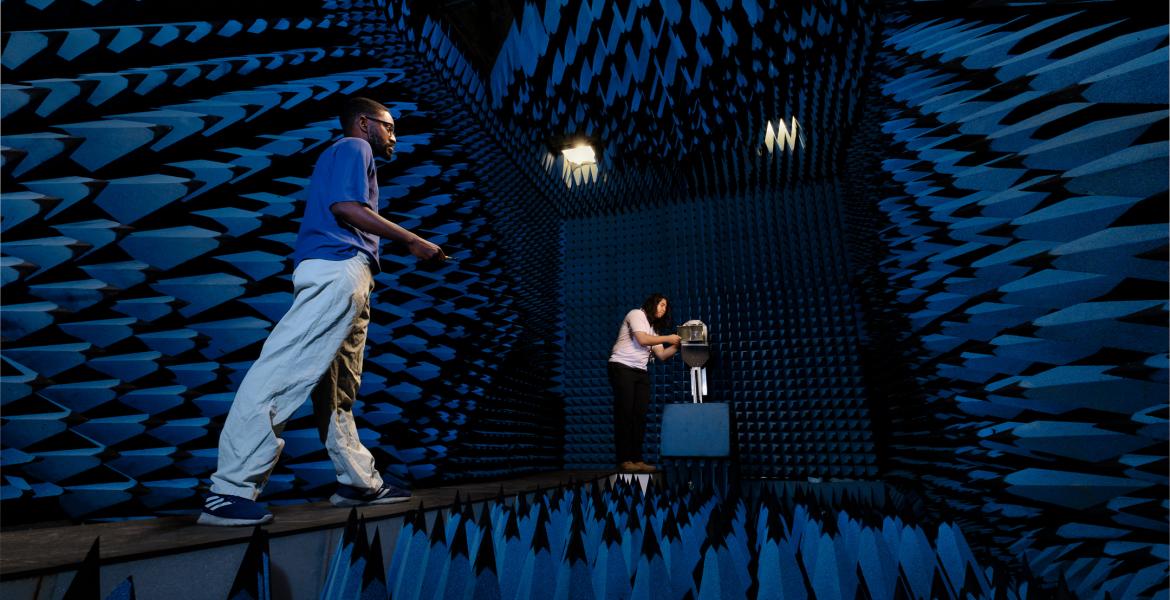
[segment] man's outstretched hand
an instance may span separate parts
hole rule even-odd
[[[409,252],[416,257],[423,260],[433,259],[438,260],[444,260],[448,257],[439,246],[417,236],[408,245]]]

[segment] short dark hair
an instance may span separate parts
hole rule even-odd
[[[656,332],[660,332],[668,330],[672,324],[671,314],[670,310],[671,306],[669,301],[662,293],[653,293],[644,301],[641,308],[646,315],[649,322],[652,327]],[[667,300],[667,310],[661,318],[654,317],[655,315],[658,303],[663,300]]]
[[[339,119],[343,130],[348,130],[360,115],[375,116],[382,111],[389,112],[385,106],[373,100],[363,97],[355,96],[348,98],[343,106]]]

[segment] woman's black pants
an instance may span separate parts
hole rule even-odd
[[[646,418],[650,397],[650,379],[647,371],[633,368],[615,362],[607,362],[609,379],[614,391],[614,411],[616,462],[634,462],[643,461],[642,448],[646,422]]]

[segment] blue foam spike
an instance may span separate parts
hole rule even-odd
[[[1100,148],[1100,154],[1109,154],[1120,151],[1128,147],[1152,124],[1162,118],[1162,113],[1157,111],[1111,119],[1104,119],[1030,146],[1019,151],[1024,163],[1030,167],[1041,169],[1057,169],[1064,170],[1090,162],[1097,154],[1088,154],[1083,151],[1085,144]]]
[[[198,323],[192,323],[190,327],[210,338],[206,347],[199,351],[208,359],[215,359],[267,338],[271,326],[270,322],[252,317],[238,318],[212,322]]]
[[[116,160],[126,157],[154,141],[159,134],[158,127],[147,124],[123,120],[112,119],[106,120],[68,124],[58,126],[72,136],[83,139],[82,143],[70,156],[75,163],[92,172]]]
[[[261,226],[260,218],[262,214],[231,207],[208,210],[195,211],[196,214],[212,219],[227,229],[227,234],[233,237],[241,237]]]
[[[236,123],[243,120],[249,116],[245,105],[236,102],[220,100],[207,100],[186,103],[178,106],[176,108],[196,113],[218,118],[214,125],[203,130],[202,135],[211,136]]]
[[[6,375],[0,375],[0,405],[5,405],[29,396],[32,392],[31,384],[39,377],[36,372],[14,360],[4,356],[0,356],[0,360],[6,370],[13,371]]]
[[[291,475],[275,474],[270,477],[268,484],[265,486],[266,492],[273,494],[278,494],[295,489],[295,476]]]
[[[242,298],[241,301],[250,306],[254,309],[273,322],[279,321],[291,306],[293,299],[292,293],[287,292],[277,292],[260,296]]]
[[[28,335],[52,324],[55,318],[49,312],[56,309],[57,305],[50,302],[38,302],[25,304],[6,305],[0,313],[0,326],[3,330],[5,338],[12,341],[18,340]]]
[[[187,479],[152,481],[141,481],[141,485],[147,489],[146,493],[140,498],[147,507],[156,508],[171,504],[185,505],[196,499],[199,494],[196,490],[198,479],[192,478]]]
[[[133,333],[131,326],[138,321],[132,317],[126,318],[105,319],[93,321],[63,323],[59,325],[62,330],[75,337],[80,338],[99,348],[105,348],[132,335]]]
[[[234,61],[230,59],[212,59],[199,64],[187,65],[191,67],[174,83],[180,86],[202,77],[209,81],[216,81],[235,70],[238,75],[248,75],[260,67],[259,60],[250,55],[245,57],[237,57]],[[212,65],[212,69],[204,75],[200,66]]]
[[[107,45],[107,49],[115,53],[120,54],[126,50],[136,45],[144,39],[144,31],[142,27],[130,25],[131,26],[121,26],[113,28],[117,32]]]
[[[104,448],[98,447],[52,451],[32,452],[39,459],[26,467],[26,471],[32,476],[46,482],[57,483],[77,474],[97,467],[101,462],[97,456]]]
[[[624,559],[632,574],[638,562],[638,552],[642,545],[642,539],[644,532],[640,527],[637,529],[630,528],[630,521],[640,521],[641,517],[637,515],[635,510],[631,507],[631,513],[625,517],[624,529],[622,533],[621,548]]]
[[[515,597],[519,592],[523,567],[529,551],[530,541],[524,538],[523,534],[519,534],[514,530],[516,517],[514,511],[509,511],[507,515],[501,515],[500,527],[494,530],[501,533],[495,538],[494,555],[496,560],[495,569],[497,575],[497,585],[503,597]]]
[[[287,157],[302,151],[305,145],[298,139],[287,136],[271,135],[262,135],[261,138],[272,140],[259,148],[259,150],[281,156]]]
[[[470,559],[466,551],[451,554],[445,562],[435,598],[441,598],[445,600],[461,600],[468,597],[473,588],[473,578]],[[457,536],[466,536],[465,530],[459,526],[456,531]],[[462,542],[466,547],[466,538]]]
[[[934,560],[929,543],[921,529],[916,527],[904,529],[898,550],[900,566],[910,586],[912,593],[917,594],[929,595],[932,577],[934,572]]]
[[[6,415],[6,423],[0,426],[0,433],[5,437],[5,446],[22,449],[65,431],[65,423],[60,419],[68,413],[50,413],[48,414],[13,415]],[[30,470],[30,474],[37,475]]]
[[[1010,432],[1021,439],[1016,444],[1022,447],[1060,456],[1065,456],[1091,462],[1104,462],[1118,457],[1125,453],[1144,448],[1150,445],[1150,440],[1140,437],[1117,432],[1099,429],[1091,423],[1036,421],[1013,427]]]
[[[134,93],[141,96],[152,92],[170,80],[170,73],[165,69],[149,67],[129,69],[127,73],[138,75],[142,76],[137,85],[134,89]]]
[[[421,586],[422,569],[417,567],[421,567],[428,556],[429,544],[425,530],[420,529],[416,530],[411,526],[409,531],[410,535],[404,541],[401,536],[405,536],[408,532],[405,525],[396,547],[394,555],[387,573],[387,584],[391,589],[393,598],[411,599],[418,598],[418,593]]]
[[[242,197],[259,201],[265,204],[264,208],[258,209],[261,213],[278,217],[282,217],[287,216],[294,212],[296,199],[265,192],[259,192],[250,194],[243,194]]]
[[[619,598],[628,596],[630,589],[629,569],[622,554],[620,544],[604,544],[599,548],[596,560],[593,566],[593,584],[595,597],[599,599]]]
[[[92,347],[87,343],[73,343],[56,345],[18,348],[5,348],[4,354],[46,377],[50,377],[77,366],[85,362],[86,358],[83,353]]]
[[[24,186],[39,193],[63,199],[61,203],[46,215],[46,218],[51,218],[62,212],[66,211],[79,202],[91,197],[106,185],[104,181],[83,177],[72,176],[68,177],[23,182]]]
[[[164,270],[168,270],[213,250],[217,247],[217,232],[191,226],[183,226],[167,229],[135,232],[120,242],[120,246],[136,259]]]
[[[335,483],[336,477],[333,464],[329,461],[295,464],[290,464],[289,467],[299,478],[305,481],[304,488],[311,489]]]
[[[454,539],[459,531],[464,529],[463,513],[453,508],[446,516],[446,523],[445,527],[446,537],[446,543],[450,551]]]
[[[59,384],[46,387],[38,392],[39,394],[60,405],[67,408],[72,412],[83,413],[114,399],[116,394],[113,388],[122,383],[116,379]]]
[[[587,561],[575,561],[561,560],[559,566],[557,574],[555,591],[552,597],[556,600],[596,600],[593,585],[591,568]]]
[[[93,85],[91,82],[79,79],[69,79],[56,78],[52,79],[43,79],[30,82],[39,87],[48,90],[48,94],[36,109],[36,114],[42,117],[48,117],[58,109],[72,101]]]
[[[327,578],[325,586],[322,591],[322,598],[354,598],[359,596],[362,573],[364,571],[366,557],[362,554],[356,544],[366,545],[365,539],[360,541],[356,539],[344,544],[345,553],[335,557],[336,573],[331,565],[331,573],[334,577]],[[364,538],[365,532],[360,530],[357,535]]]
[[[1063,412],[1085,407],[1127,415],[1154,405],[1156,384],[1117,377],[1106,372],[1110,367],[1089,365],[1055,367],[1026,377],[1009,377],[988,386],[989,391],[996,391],[1002,386],[1018,383],[1025,389],[1024,395],[1028,400],[1028,406],[1038,411]],[[1098,400],[1102,393],[1113,397],[1113,402],[1103,406]]]
[[[185,316],[192,316],[236,298],[244,294],[245,279],[225,274],[213,274],[160,280],[151,287],[159,292],[169,294],[187,303],[179,312]]]
[[[151,436],[169,444],[178,446],[205,437],[208,433],[210,422],[209,418],[201,418],[179,419],[170,421],[163,425],[150,429],[147,433]]]
[[[3,49],[2,57],[0,57],[0,64],[9,69],[16,69],[44,50],[49,47],[49,38],[47,34],[35,31],[13,31],[10,35]]]
[[[875,598],[879,594],[894,594],[897,583],[896,571],[897,561],[894,551],[882,535],[867,528],[861,533],[859,551],[859,566],[869,591]]]
[[[76,518],[93,513],[130,500],[132,496],[128,490],[134,486],[136,482],[131,481],[75,486],[65,486],[65,492],[61,499],[61,505],[69,515]]]
[[[153,350],[168,356],[175,356],[195,347],[197,332],[191,329],[173,330],[140,334],[137,338]]]
[[[777,598],[803,600],[808,597],[793,547],[785,541],[779,542],[773,539],[769,539],[764,542],[759,554],[759,585],[758,598]]]
[[[199,477],[203,477],[207,473],[214,471],[217,465],[218,448],[213,448],[189,450],[190,458],[177,461],[175,466],[187,473]]]
[[[54,303],[66,310],[74,312],[79,312],[102,301],[107,286],[104,282],[94,279],[72,281],[49,284],[37,284],[29,286],[29,291],[33,295]]]
[[[692,551],[684,544],[680,538],[676,537],[663,546],[669,549],[666,553],[669,557],[670,584],[673,592],[684,594],[688,591],[695,593],[693,578],[693,571],[698,561],[698,555],[697,548]]]
[[[1166,172],[1165,164],[1170,153],[1165,144],[1155,142],[1129,147],[1070,170],[1063,175],[1071,180],[1067,184],[1068,190],[1085,195],[1120,195],[1138,197],[1145,197],[1167,190],[1167,184],[1159,177]]]
[[[217,372],[220,364],[213,362],[170,365],[165,368],[171,372],[178,383],[188,388],[196,388],[204,384],[214,381],[218,377]]]
[[[140,388],[123,394],[119,399],[121,403],[134,408],[143,413],[150,415],[156,415],[167,411],[183,404],[184,400],[183,395],[186,390],[184,386],[167,386],[155,388]]]
[[[129,289],[147,280],[147,276],[143,272],[149,265],[136,261],[123,262],[81,266],[82,270],[92,277],[120,289]]]
[[[1129,103],[1167,104],[1168,95],[1166,83],[1168,79],[1166,64],[1168,60],[1166,51],[1156,50],[1089,77],[1080,83],[1089,85],[1081,95],[1091,102],[1106,103],[1124,102]]]
[[[137,414],[123,416],[92,419],[84,423],[74,426],[73,430],[106,446],[111,446],[143,433],[146,427],[141,423],[147,419],[148,415]]]
[[[22,109],[31,101],[36,97],[36,92],[41,91],[31,85],[22,85],[11,83],[0,83],[0,118],[6,118],[13,113]]]
[[[194,400],[195,405],[199,407],[201,414],[208,417],[215,417],[222,416],[227,414],[234,399],[234,392],[221,393],[205,394],[198,397]],[[213,363],[201,363],[204,364],[215,364]],[[289,430],[288,434],[294,433]]]
[[[256,250],[245,253],[231,254],[214,257],[218,260],[231,264],[245,273],[255,281],[262,281],[271,276],[282,273],[285,269],[285,261],[287,257],[266,253]]]
[[[152,46],[163,47],[178,39],[181,33],[179,28],[168,24],[163,24],[151,38],[149,42]]]
[[[221,363],[226,368],[226,372],[229,378],[231,384],[228,389],[237,389],[241,384],[244,377],[253,364],[252,360],[232,363]]]
[[[1015,495],[1071,508],[1077,510],[1083,510],[1106,503],[1112,498],[1148,488],[1156,484],[1127,478],[1114,477],[1048,469],[1027,468],[1010,474],[1003,480],[1010,485],[1008,492]]]
[[[116,222],[102,219],[57,225],[52,227],[63,235],[88,244],[92,247],[81,256],[84,257],[114,241],[118,235],[115,230],[120,224]],[[128,266],[136,263],[110,263],[103,266],[120,269],[124,265]],[[118,285],[118,282],[91,274],[96,278],[123,287],[130,287],[130,285]],[[135,278],[131,275],[126,274],[119,276],[112,276],[112,280],[118,280],[122,277]],[[82,269],[92,268],[83,265]],[[93,266],[93,268],[101,268],[101,266]]]
[[[476,576],[471,588],[471,598],[478,600],[500,600],[502,596],[498,579],[495,572],[489,569],[485,569]]]
[[[114,115],[113,118],[134,122],[139,122],[149,125],[160,125],[167,128],[168,132],[156,141],[150,148],[154,151],[161,151],[181,141],[206,129],[214,120],[201,113],[181,110],[164,110]]]
[[[129,73],[90,73],[80,76],[84,79],[96,81],[97,85],[86,100],[92,106],[98,106],[119,95],[129,87],[131,78]]]
[[[1165,37],[1160,26],[1117,37],[1051,63],[1030,73],[1029,87],[1054,91],[1078,83],[1087,78],[1141,56],[1158,47]]]
[[[806,558],[815,555],[815,562],[811,565],[809,578],[818,598],[844,598],[838,564],[833,542],[830,536],[823,534],[814,539],[814,543],[810,548],[813,552],[805,554]]]
[[[960,528],[953,524],[948,523],[941,526],[936,539],[936,548],[940,555],[945,554],[951,554],[957,557],[948,563],[955,570],[948,570],[948,575],[954,584],[955,589],[975,589],[989,595],[991,591],[991,583],[980,568]],[[968,573],[972,574],[975,580],[970,582],[966,580]]]
[[[156,361],[163,355],[158,352],[144,352],[98,357],[89,361],[89,366],[107,374],[125,381],[133,381],[157,371],[159,367]]]
[[[191,43],[196,42],[208,35],[213,31],[213,25],[209,22],[202,22],[185,23],[184,26],[190,26],[191,30],[184,38],[184,41]]]
[[[285,443],[282,454],[291,458],[295,459],[320,450],[322,444],[319,438],[319,434],[315,428],[308,429],[286,430],[281,436]],[[232,401],[229,397],[228,402]]]
[[[6,483],[0,486],[0,501],[6,501],[18,499],[22,496],[23,490],[13,485],[9,485]]]
[[[238,158],[229,161],[232,165],[240,168],[244,170],[231,181],[231,183],[237,183],[254,174],[265,169],[271,165],[271,154],[264,152],[249,149],[232,147],[220,150],[221,153],[236,155]]]
[[[1005,303],[1044,306],[1054,306],[1086,301],[1102,295],[1119,282],[1119,278],[1099,274],[1047,269],[999,286],[1004,293],[1000,300]]]
[[[234,19],[229,19],[219,31],[218,35],[222,37],[231,37],[243,30],[243,25],[238,21]]]
[[[120,300],[112,307],[117,311],[135,317],[144,322],[152,322],[173,312],[171,304],[175,301],[175,297],[167,296]]]
[[[187,194],[192,187],[188,179],[158,174],[108,180],[108,184],[97,196],[94,202],[113,218],[123,224],[132,224],[144,217],[155,212]]]
[[[218,187],[227,182],[235,175],[231,165],[219,162],[204,160],[192,160],[167,164],[167,166],[184,170],[191,173],[193,180],[201,185],[182,199],[188,201]]]
[[[1061,258],[1054,262],[1059,265],[1067,264],[1071,267],[1103,273],[1110,273],[1117,268],[1113,263],[1117,261],[1128,275],[1129,266],[1131,256],[1151,251],[1166,244],[1167,234],[1162,226],[1154,224],[1107,228],[1059,246],[1050,253]],[[1133,273],[1154,280],[1165,280],[1165,275],[1159,271],[1151,274]],[[1147,261],[1151,267],[1157,265],[1158,261]]]
[[[425,566],[420,563],[419,567],[422,571],[422,579],[416,599],[436,598],[440,596],[439,582],[444,568],[449,559],[449,551],[446,541],[445,529],[440,529],[441,536],[437,536],[433,529],[431,533],[431,540],[428,548]],[[441,511],[436,514],[434,528],[442,528],[444,515]]]
[[[656,600],[677,597],[670,588],[671,581],[662,556],[656,554],[652,560],[643,555],[639,559],[633,575],[634,581],[630,596],[631,600]]]
[[[108,462],[109,466],[130,477],[139,478],[150,473],[169,466],[175,461],[171,455],[176,451],[175,446],[143,449],[119,451],[118,457]]]
[[[6,241],[4,251],[8,254],[25,260],[39,267],[30,277],[34,277],[73,258],[78,241],[68,237],[58,236],[59,237],[44,238],[29,240]]]
[[[0,221],[0,232],[6,232],[14,227],[46,212],[61,201],[55,198],[34,192],[24,191],[0,193],[0,208],[3,212],[3,217]]]

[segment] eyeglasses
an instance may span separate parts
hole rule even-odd
[[[375,121],[382,124],[388,133],[394,134],[394,123],[375,118],[368,115],[361,115],[369,120]]]

